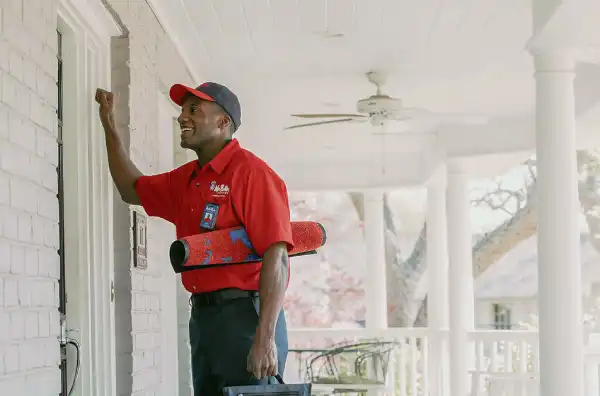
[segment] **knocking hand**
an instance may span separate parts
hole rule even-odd
[[[254,342],[250,350],[247,360],[247,369],[255,378],[260,379],[270,376],[274,376],[278,374],[277,348],[273,339],[261,340],[257,337],[255,337]]]
[[[109,92],[100,88],[97,88],[95,98],[96,102],[99,103],[99,114],[102,124],[105,129],[108,127],[114,130],[115,126],[114,121],[114,97],[112,92]]]

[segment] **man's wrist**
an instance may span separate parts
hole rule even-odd
[[[255,336],[258,340],[260,342],[269,342],[273,340],[275,336],[275,330],[274,326],[267,326],[259,324],[256,331],[256,336]]]

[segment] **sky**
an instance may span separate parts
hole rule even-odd
[[[498,183],[501,183],[501,187],[508,190],[515,191],[521,190],[525,187],[529,170],[524,166],[519,166],[510,170],[510,171],[494,180],[474,180],[470,182],[471,196],[474,200],[498,188]],[[472,207],[471,214],[472,228],[474,233],[482,233],[490,231],[508,219],[509,215],[501,210],[491,210],[486,204]],[[507,209],[513,213],[517,208],[516,202],[512,201],[507,205]]]

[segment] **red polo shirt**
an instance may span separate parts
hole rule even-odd
[[[197,161],[192,161],[169,172],[156,175],[140,177],[135,186],[143,207],[149,216],[156,216],[175,224],[178,238],[211,231],[200,227],[203,211],[208,203],[217,204],[219,208],[214,230],[243,225],[246,229],[250,240],[257,253],[262,256],[269,246],[278,242],[286,242],[289,250],[293,245],[288,197],[286,185],[276,173],[262,160],[250,152],[240,147],[239,143],[235,138],[207,165],[200,167]],[[199,293],[228,288],[238,288],[246,290],[257,290],[261,263],[250,263],[221,267],[210,267],[182,273],[182,281],[186,289],[191,293]]]

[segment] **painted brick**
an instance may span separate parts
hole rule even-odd
[[[12,178],[10,183],[11,201],[11,206],[29,213],[37,213],[37,186],[33,183],[29,181],[16,178]]]
[[[10,268],[11,264],[10,259],[10,246],[7,240],[0,238],[0,275],[7,274],[10,272]]]
[[[29,166],[29,161],[28,159],[29,155],[26,149],[12,144],[6,141],[0,148],[2,152],[2,162],[3,170],[19,177],[27,178],[27,169],[23,168]]]
[[[40,130],[51,136],[55,122],[51,109],[55,103],[51,93],[56,91],[55,87],[50,88],[49,77],[40,81],[40,69],[49,76],[53,76],[55,64],[46,45],[47,36],[53,36],[55,20],[54,0],[5,0],[0,3],[0,257],[0,281],[1,287],[0,310],[0,339],[3,343],[0,370],[0,394],[29,395],[54,395],[59,393],[60,375],[57,369],[57,349],[58,321],[51,322],[51,317],[56,313],[55,280],[51,278],[56,272],[46,259],[46,281],[40,273],[40,248],[45,245],[54,246],[54,226],[48,223],[56,222],[56,211],[50,200],[54,183],[45,182],[53,170],[56,154],[48,152],[49,142],[39,139]],[[44,13],[44,6],[51,12]]]
[[[39,251],[38,249],[30,247],[26,249],[25,256],[25,271],[26,275],[31,276],[35,276],[39,274]]]
[[[11,273],[19,275],[25,273],[25,250],[23,246],[14,244],[11,247],[11,253],[10,257],[11,265]]]
[[[13,278],[4,278],[4,305],[7,307],[15,307],[19,306],[18,285],[18,281]]]
[[[56,192],[50,191],[43,189],[38,188],[37,192],[38,202],[37,213],[40,215],[56,222],[58,222],[59,218],[59,209],[58,209]],[[56,173],[54,173],[54,179],[56,179]]]
[[[23,56],[20,52],[13,50],[9,50],[9,70],[10,74],[18,80],[23,82]]]
[[[2,235],[7,238],[16,240],[18,235],[18,213],[8,208],[0,208],[0,221],[2,224]]]
[[[0,69],[6,71],[10,70],[9,69],[9,46],[7,42],[3,40],[0,40]],[[2,10],[0,8],[0,14]]]
[[[0,205],[6,205],[8,204],[10,199],[9,180],[8,174],[4,172],[0,171]]]
[[[18,292],[19,306],[24,308],[32,306],[32,290],[35,284],[35,281],[28,279],[21,279],[18,283]]]
[[[9,109],[4,104],[0,103],[0,138],[8,139],[9,129]],[[0,71],[0,82],[2,81],[1,74],[2,74]],[[0,50],[1,52],[1,40],[0,42]],[[2,56],[0,52],[0,57]],[[1,93],[1,88],[0,90],[0,95]],[[1,60],[0,63],[1,65]]]
[[[27,313],[25,319],[25,338],[29,339],[37,337],[39,334],[39,321],[37,312],[32,311]]]
[[[47,161],[54,169],[58,164],[58,153],[56,145],[56,137],[46,130],[40,127],[36,127],[36,153],[39,158]]]
[[[23,343],[20,348],[20,369],[26,371],[41,367],[44,364],[44,360],[39,358],[39,341],[36,340],[25,343]],[[43,348],[40,350],[44,350]]]
[[[25,322],[25,311],[12,311],[10,314],[10,336],[11,340],[16,341],[22,340],[24,338]]]
[[[148,297],[147,295],[146,305],[148,310],[151,311],[158,311],[160,308],[160,301],[159,296],[155,295],[149,295]]]
[[[31,305],[37,307],[42,306],[46,303],[44,302],[45,294],[46,294],[44,291],[41,286],[41,282],[37,280],[33,281],[32,282],[32,286],[33,285],[30,292],[30,299]]]
[[[4,350],[2,349],[0,349],[0,376],[4,374],[5,374],[5,365]],[[3,394],[5,394],[4,392]]]
[[[45,224],[46,220],[43,218],[35,215],[32,219],[32,237],[33,243],[37,246],[44,246],[45,236]]]
[[[22,117],[17,115],[10,116],[9,129],[9,140],[13,143],[29,151],[35,147],[35,127],[33,123]]]
[[[31,242],[32,236],[32,216],[29,214],[21,214],[18,218],[18,237],[19,241],[26,242]]]
[[[7,374],[19,372],[20,367],[20,363],[19,344],[13,344],[8,346],[5,350],[5,370]]]
[[[18,81],[12,76],[8,73],[2,73],[1,76],[2,80],[1,81],[2,88],[1,97],[2,101],[16,111],[17,107],[17,99],[16,101],[17,93],[17,87]]]
[[[48,312],[44,311],[39,311],[37,316],[38,320],[38,333],[40,337],[48,338],[50,335],[50,316]],[[35,300],[34,303],[35,305]]]
[[[0,7],[0,342],[4,342],[0,355],[0,394],[49,396],[59,394],[60,376],[58,369],[59,351],[56,339],[59,332],[58,295],[59,259],[56,250],[58,243],[56,184],[57,147],[56,94],[56,43],[55,38],[56,0],[1,0]],[[166,35],[146,2],[109,0],[131,31],[130,38],[113,40],[122,50],[113,52],[113,86],[120,86],[123,94],[117,97],[119,127],[134,130],[131,139],[131,154],[138,167],[147,173],[156,173],[158,166],[159,134],[172,132],[157,130],[158,91],[175,82],[191,83],[190,78],[170,39]],[[162,310],[179,309],[184,324],[189,311],[187,301],[176,307],[165,307],[161,300],[161,273],[165,260],[164,253],[151,253],[147,271],[131,269],[130,225],[115,220],[116,227],[123,227],[115,235],[115,257],[115,278],[128,277],[128,281],[119,285],[118,300],[124,304],[114,311],[130,315],[129,326],[121,326],[117,333],[117,360],[128,359],[131,367],[123,372],[129,376],[129,382],[119,381],[118,393],[137,396],[162,395],[161,352]],[[162,221],[150,220],[149,231],[155,241],[170,242],[173,232],[162,227]],[[181,395],[189,394],[189,373],[183,368]],[[184,348],[189,351],[185,326],[181,324],[181,338]],[[122,392],[130,385],[128,393]]]
[[[6,342],[11,339],[10,336],[10,316],[9,312],[5,311],[0,311],[0,342]]]
[[[144,350],[153,348],[156,344],[155,338],[155,333],[149,332],[137,332],[134,337],[134,348],[137,350]]]
[[[22,80],[25,85],[31,90],[36,91],[37,82],[38,84],[36,73],[37,75],[37,67],[34,62],[27,57],[23,57],[23,63],[22,70],[23,76]]]

